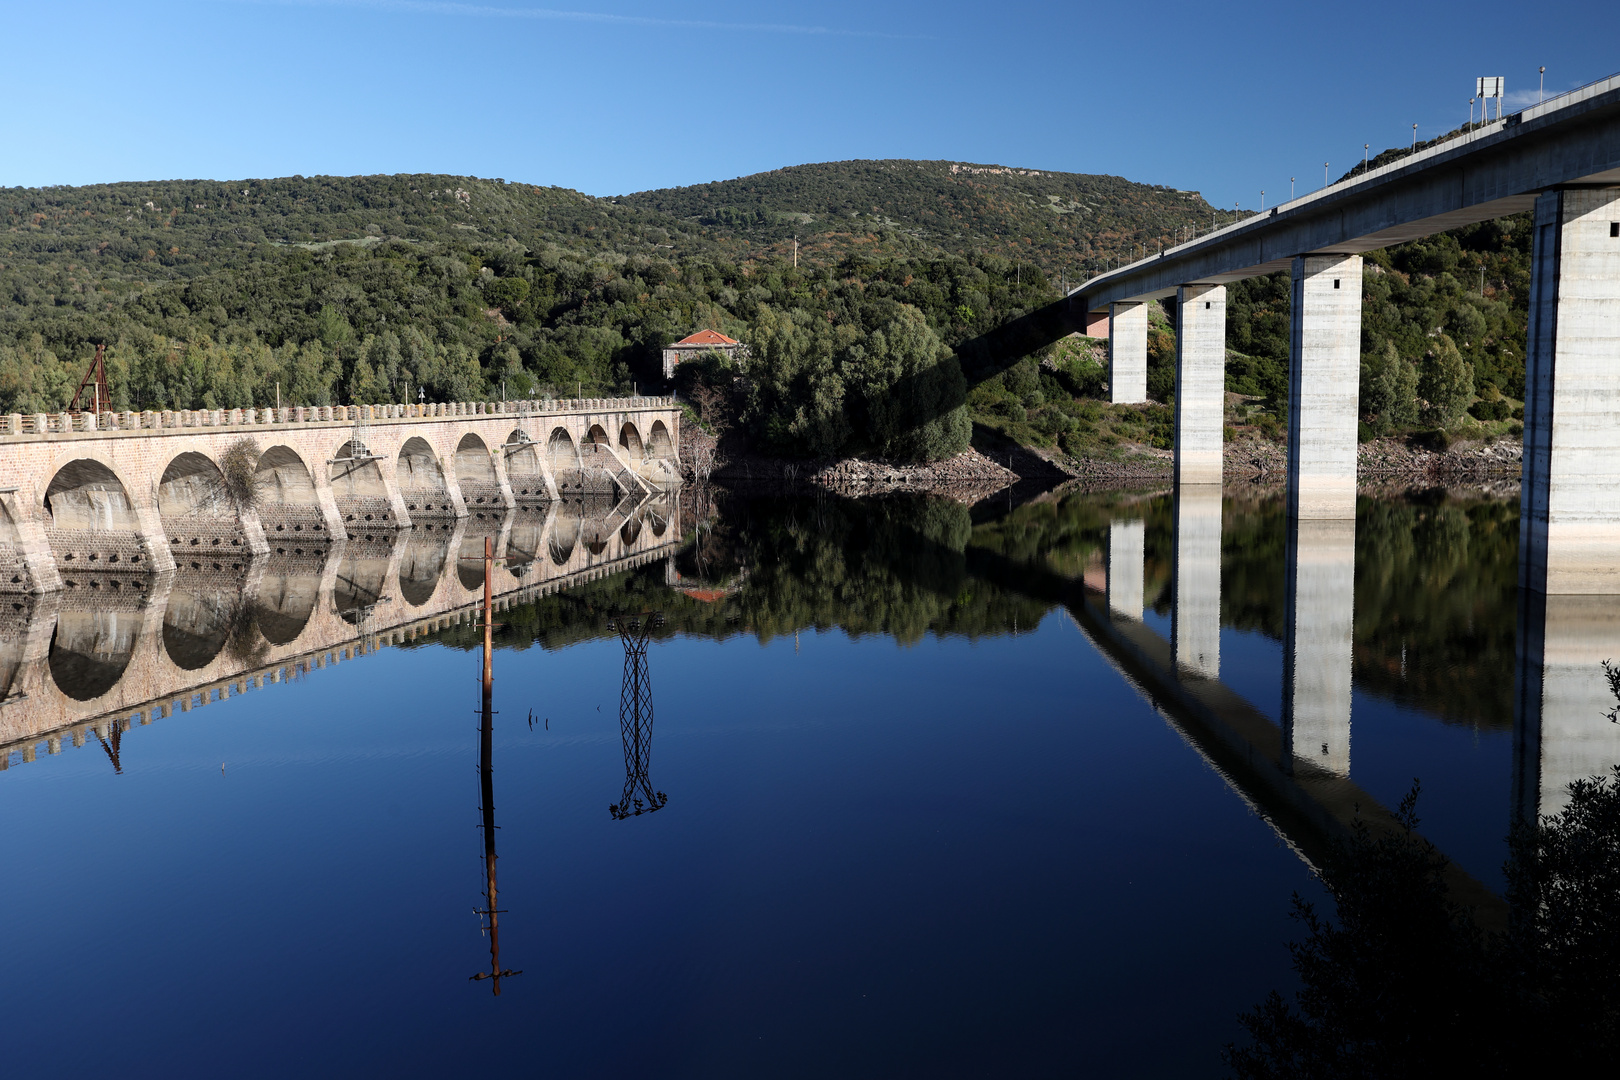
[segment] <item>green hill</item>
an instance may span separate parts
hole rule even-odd
[[[636,193],[616,201],[656,212],[782,253],[798,238],[803,250],[841,254],[884,242],[909,254],[941,251],[962,256],[984,253],[1033,262],[1054,277],[1067,268],[1071,276],[1110,257],[1129,255],[1137,244],[1149,246],[1187,226],[1208,222],[1211,209],[1198,193],[1131,182],[1118,177],[938,161],[878,160],[799,165],[732,180]]]

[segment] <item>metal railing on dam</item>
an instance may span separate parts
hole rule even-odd
[[[96,737],[104,742],[125,730],[254,689],[305,676],[335,663],[476,619],[484,588],[482,559],[485,537],[492,538],[499,561],[491,583],[498,611],[674,555],[680,543],[679,496],[661,492],[612,500],[565,498],[540,506],[477,512],[465,518],[376,534],[372,540],[338,540],[319,551],[268,555],[157,574],[110,570],[72,573],[59,591],[36,595],[14,594],[0,611],[0,769],[33,760],[41,743],[49,754]]]
[[[621,398],[147,412],[11,415],[0,421],[0,591],[45,593],[62,587],[65,573],[91,568],[160,572],[249,556],[317,551],[340,538],[367,539],[417,522],[454,520],[478,512],[581,495],[643,495],[680,484],[680,408],[671,397]]]

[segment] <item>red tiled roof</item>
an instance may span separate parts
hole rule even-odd
[[[707,345],[712,346],[735,345],[737,341],[715,331],[706,329],[697,332],[675,343],[677,345]]]

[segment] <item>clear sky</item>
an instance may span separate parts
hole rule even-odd
[[[1476,75],[1504,75],[1512,104],[1535,100],[1539,65],[1552,93],[1620,71],[1620,5],[1612,2],[1267,4],[1044,2],[1040,0],[744,3],[739,0],[556,0],[551,8],[514,0],[462,3],[433,0],[2,0],[0,186],[124,180],[414,172],[466,174],[572,187],[598,196],[733,177],[791,164],[857,158],[949,159],[1121,176],[1200,191],[1216,205],[1274,203],[1297,175],[1301,193],[1346,170],[1370,141],[1373,152],[1448,130],[1465,121]]]

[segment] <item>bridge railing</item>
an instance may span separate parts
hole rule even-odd
[[[397,419],[427,419],[469,416],[508,415],[518,417],[557,414],[615,412],[676,407],[674,397],[637,397],[627,398],[530,399],[526,400],[332,406],[288,406],[273,408],[56,413],[22,414],[0,414],[0,435],[40,435],[82,432],[211,427],[230,427],[298,423],[348,423]]]

